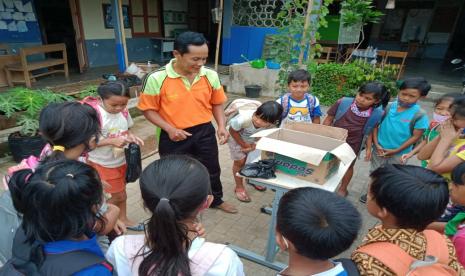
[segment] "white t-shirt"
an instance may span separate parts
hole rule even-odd
[[[335,266],[329,270],[316,274],[311,275],[314,276],[343,276],[347,275],[347,272],[345,272],[344,268],[340,262],[334,262]],[[277,276],[281,276],[281,273],[285,271],[287,268],[278,273]]]
[[[229,125],[232,128],[236,131],[238,131],[242,139],[247,143],[254,143],[256,140],[256,138],[249,137],[258,132],[264,128],[256,128],[253,123],[252,120],[253,115],[256,111],[240,111],[239,114],[234,117],[230,120]]]
[[[308,106],[307,99],[305,98],[300,101],[296,101],[289,96],[289,110],[287,115],[284,119],[282,123],[284,123],[287,121],[294,121],[301,122],[312,123],[312,116],[321,116],[320,105],[319,101],[317,97],[309,96],[315,99],[313,110],[313,114],[310,114]],[[276,100],[281,105],[281,97]]]
[[[125,239],[132,239],[129,241],[133,245],[141,249],[144,244],[144,235],[125,235],[117,238],[112,242],[106,254],[106,258],[114,267],[118,275],[121,276],[132,275],[131,268],[133,262],[132,258],[129,260],[126,255],[124,249]],[[240,276],[245,275],[243,271],[243,264],[234,251],[229,248],[225,248],[210,269],[204,276]],[[205,239],[201,238],[197,238],[192,241],[188,254],[190,259],[195,255],[205,242]],[[139,269],[134,268],[134,272]],[[195,276],[201,276],[199,275],[192,275]]]
[[[100,106],[98,106],[101,116],[102,126],[101,133],[104,138],[113,138],[122,136],[127,135],[129,128],[134,124],[132,119],[129,113],[126,119],[122,112],[116,114],[112,114],[107,112]],[[119,149],[114,150],[115,147],[109,145],[107,146],[97,147],[97,148],[89,152],[89,160],[102,166],[110,168],[115,168],[121,166],[125,164],[125,160],[124,151]]]

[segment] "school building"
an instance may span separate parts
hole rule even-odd
[[[111,3],[120,3],[123,17],[125,45],[128,61],[163,63],[170,59],[173,37],[186,29],[204,33],[210,43],[210,62],[214,59],[218,25],[214,21],[211,10],[219,6],[220,0],[24,0],[18,1],[0,0],[0,44],[5,45],[15,54],[22,47],[60,43],[66,43],[68,62],[71,71],[83,72],[88,68],[92,68],[118,64],[118,36],[114,31]],[[396,50],[409,52],[407,66],[426,60],[435,66],[447,63],[453,58],[465,58],[465,0],[374,0],[376,7],[385,14],[379,24],[370,24],[365,27],[366,38],[362,47],[370,45],[382,50]],[[244,62],[243,55],[250,60],[261,57],[266,34],[276,33],[279,26],[276,16],[285,0],[224,0],[223,21],[221,38],[220,63],[227,65],[234,63]],[[328,29],[320,30],[322,36],[321,44],[337,46],[340,41],[340,1],[336,0],[330,7],[330,13],[327,18],[329,23]],[[316,8],[320,5],[321,0],[314,0]]]

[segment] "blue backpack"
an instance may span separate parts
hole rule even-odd
[[[281,104],[283,108],[282,119],[286,118],[290,110],[290,99],[291,93],[287,93],[281,96]],[[316,101],[315,96],[305,93],[305,98],[307,102],[307,106],[311,119],[313,119],[313,118],[312,114],[315,106]]]

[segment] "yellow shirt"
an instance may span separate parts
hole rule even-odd
[[[465,138],[460,138],[462,139],[456,139],[451,147],[447,156],[447,157],[456,156],[462,160],[465,161]],[[451,172],[446,172],[448,173],[444,173],[441,175],[449,181],[451,180]]]

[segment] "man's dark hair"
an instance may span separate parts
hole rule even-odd
[[[315,188],[306,187],[294,189],[286,193],[280,201],[279,208],[277,214],[277,229],[282,235],[294,245],[299,255],[316,260],[326,260],[336,256],[350,247],[356,238],[361,225],[361,216],[355,207],[347,200],[333,193],[323,190]]]
[[[174,50],[178,51],[181,55],[182,55],[189,52],[188,46],[192,45],[197,46],[201,46],[205,44],[208,44],[208,42],[202,33],[192,32],[193,31],[188,31],[180,34],[176,37],[174,44]]]
[[[421,77],[411,77],[413,78],[408,78],[403,81],[399,88],[400,90],[409,89],[416,89],[420,91],[421,96],[427,96],[431,88],[431,86],[425,78]]]
[[[443,177],[432,171],[421,167],[409,165],[396,165],[383,166],[371,173],[372,182],[370,186],[370,194],[376,202],[379,207],[384,208],[395,217],[397,226],[401,228],[410,228],[418,231],[422,231],[431,223],[442,215],[449,201],[448,183]]]
[[[309,83],[309,85],[311,81],[311,77],[307,70],[301,69],[297,69],[299,70],[295,70],[288,74],[288,84],[289,84],[294,81],[295,82],[301,81],[305,82],[305,81]]]

